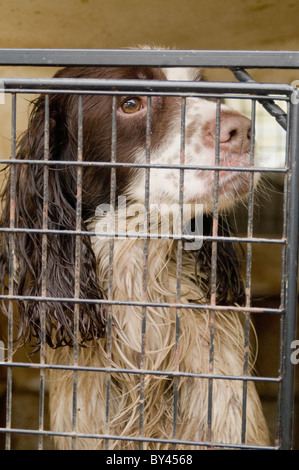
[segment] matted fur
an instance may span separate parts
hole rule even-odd
[[[175,437],[179,440],[236,444],[241,442],[243,381],[217,379],[213,380],[213,388],[211,436],[208,431],[208,379],[184,377],[178,380],[179,395],[177,425]],[[176,308],[148,308],[146,314],[146,350],[142,369],[154,371],[176,371],[209,373],[210,312],[200,310],[180,309],[180,328],[181,334],[178,354],[175,346]],[[113,436],[126,436],[139,437],[141,375],[135,373],[111,373],[110,410],[109,426],[106,426],[105,406],[108,374],[92,372],[78,372],[78,412],[77,431],[81,433],[108,433]],[[141,360],[142,308],[114,306],[112,310],[113,323],[111,341],[111,359],[107,354],[105,340],[94,343],[92,347],[80,350],[79,365],[137,370]],[[173,435],[173,402],[174,378],[165,376],[144,375],[144,396],[143,437],[169,440]],[[243,375],[244,351],[244,336],[242,320],[237,312],[215,312],[214,325],[214,374],[233,375]],[[147,295],[149,301],[176,303],[176,244],[172,242],[151,240],[149,246],[148,271],[149,275]],[[143,241],[124,240],[115,242],[114,263],[117,268],[113,280],[114,287],[113,297],[121,301],[140,301],[144,299],[142,284],[142,264],[138,263],[143,254]],[[51,389],[51,428],[57,430],[70,429],[72,421],[72,394],[73,377],[71,372],[51,371],[50,381]],[[246,443],[253,445],[268,444],[268,434],[259,399],[253,383],[248,381],[246,423]],[[197,303],[201,294],[194,276],[194,259],[186,253],[183,259],[183,273],[181,289],[181,303]],[[109,265],[109,242],[98,249],[98,275],[102,282],[107,284]],[[48,351],[51,362],[62,364],[72,363],[72,351],[65,348],[60,352]],[[105,449],[105,442],[100,440],[78,439],[77,446],[85,449]],[[128,440],[121,441],[109,440],[109,449],[138,449],[138,443]],[[171,444],[143,442],[143,449],[171,449]],[[58,445],[68,449],[72,443],[70,439],[57,438]],[[178,449],[199,447],[178,445]],[[88,421],[85,417],[88,409]]]
[[[110,306],[90,302],[80,304],[78,323],[79,338],[75,333],[74,306],[72,302],[20,302],[20,336],[29,342],[34,338],[38,349],[43,339],[41,314],[45,314],[47,352],[46,357],[49,364],[72,365],[74,360],[74,343],[79,343],[79,365],[85,367],[116,368],[115,372],[78,371],[77,376],[76,432],[84,434],[118,436],[124,439],[109,439],[109,448],[137,449],[139,444],[131,438],[140,438],[140,388],[144,394],[142,432],[145,449],[172,449],[172,443],[151,441],[175,439],[187,441],[232,444],[241,443],[243,390],[243,380],[225,380],[225,376],[243,375],[244,353],[243,313],[179,308],[179,340],[176,348],[177,318],[177,240],[150,239],[148,243],[147,288],[145,293],[143,281],[144,239],[114,238],[112,292],[108,286],[110,263],[110,239],[85,236],[81,239],[80,299],[112,299],[127,304]],[[50,160],[66,160],[66,166],[49,166],[49,199],[47,219],[48,229],[60,230],[59,234],[47,234],[47,295],[67,299],[74,297],[75,273],[75,237],[65,234],[63,230],[74,230],[76,226],[76,168],[67,166],[67,162],[77,159],[78,110],[76,96],[54,93],[50,98]],[[154,96],[151,101],[151,162],[169,164],[166,172],[151,169],[150,202],[158,206],[163,202],[170,205],[178,202],[180,178],[171,165],[180,163],[180,128],[181,110],[179,98]],[[90,95],[83,98],[83,156],[84,160],[109,162],[111,157],[111,97]],[[213,162],[215,151],[213,129],[216,105],[203,99],[187,98],[185,162],[191,164]],[[41,165],[23,165],[15,166],[16,187],[15,214],[16,227],[39,229],[43,227],[43,171]],[[40,296],[42,281],[42,234],[24,231],[15,235],[14,291],[20,295]],[[210,301],[211,244],[206,242],[198,252],[183,250],[180,303],[207,305]],[[121,112],[122,100],[118,98],[117,131],[117,162],[145,162],[146,98],[140,96],[143,106],[142,111],[130,118]],[[51,430],[58,433],[73,432],[73,371],[52,369],[50,373],[50,406]],[[98,220],[95,215],[98,204],[110,203],[110,168],[90,166],[83,169],[82,230],[95,231]],[[217,305],[243,305],[243,292],[235,248],[231,242],[219,243],[217,261]],[[57,77],[175,79],[175,70],[124,67],[120,68],[72,68],[59,71]],[[204,211],[204,234],[211,234],[211,211],[213,204],[214,173],[185,171],[185,203],[202,203]],[[43,160],[44,156],[44,98],[40,97],[35,104],[27,131],[18,144],[18,158]],[[246,427],[246,444],[259,445],[268,444],[268,431],[254,383],[249,380],[247,386]],[[219,209],[226,209],[245,195],[249,187],[249,173],[222,171],[219,183]],[[116,196],[125,195],[129,204],[144,203],[145,170],[116,169]],[[225,142],[221,148],[221,165],[249,166],[248,138],[244,136],[242,146],[237,142],[237,150]],[[208,425],[208,378],[167,376],[176,371],[189,373],[220,374],[223,378],[213,379],[211,434]],[[3,232],[1,243],[0,269],[3,281],[9,270],[9,236]],[[104,449],[106,440],[76,437],[76,447],[84,449]],[[5,204],[1,224],[9,228],[10,212],[10,180],[3,193]],[[128,303],[145,301],[174,306],[147,307],[145,311]],[[222,106],[222,126],[226,119],[246,119]],[[56,445],[64,450],[71,447],[71,437],[55,437]],[[214,328],[214,349],[212,370],[210,363],[210,325]],[[145,354],[141,355],[143,314],[146,313]],[[178,387],[177,424],[174,428],[174,387]],[[143,370],[165,372],[165,375],[139,374],[140,366]],[[225,224],[219,219],[219,234],[229,235]],[[107,420],[107,381],[110,377],[109,415]],[[107,335],[107,324],[111,318],[111,339]],[[181,69],[179,78],[190,76]],[[116,369],[128,369],[135,372],[121,372]]]

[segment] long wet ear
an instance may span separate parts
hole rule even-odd
[[[217,246],[216,277],[216,300],[218,305],[234,305],[235,302],[241,305],[245,305],[245,293],[243,280],[241,276],[241,272],[240,253],[238,253],[235,243],[228,241],[218,241]],[[202,247],[198,252],[196,258],[196,272],[198,280],[207,298],[209,299],[211,286],[212,256],[212,242],[208,241],[204,241]],[[218,236],[223,237],[230,237],[231,233],[229,225],[224,219],[220,217],[218,223]],[[212,217],[208,215],[204,215],[204,235],[212,235]]]
[[[41,96],[35,103],[30,119],[28,129],[21,139],[18,146],[17,158],[24,160],[24,164],[14,165],[3,192],[4,204],[1,226],[9,227],[13,219],[16,228],[25,230],[14,234],[3,233],[1,242],[0,275],[3,279],[12,273],[12,263],[14,269],[14,294],[25,297],[19,301],[20,328],[19,335],[27,341],[34,339],[38,347],[43,337],[52,348],[67,345],[71,346],[77,341],[81,344],[104,335],[105,317],[103,306],[95,301],[105,297],[98,284],[95,258],[88,235],[76,235],[66,232],[78,230],[77,179],[77,167],[73,166],[31,163],[27,160],[50,161],[73,160],[77,158],[77,142],[75,137],[69,135],[66,121],[67,95],[51,95],[49,105],[46,97]],[[94,302],[73,303],[76,292],[80,300],[89,299]],[[87,231],[81,220],[80,231]],[[27,299],[31,296],[40,298],[37,300]],[[14,254],[13,258],[8,255],[12,249]],[[13,185],[15,194],[10,191]],[[46,300],[39,299],[46,296]]]

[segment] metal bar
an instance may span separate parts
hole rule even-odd
[[[12,49],[0,49],[0,64],[5,65],[49,66],[53,67],[70,66],[137,66],[172,67],[203,67],[222,68],[235,67],[258,68],[271,68],[294,69],[299,68],[299,51],[263,51],[241,50],[191,50],[137,49],[58,49]]]
[[[210,283],[211,297],[210,301],[211,307],[215,307],[217,303],[217,255],[218,249],[216,240],[212,242],[211,267]],[[214,170],[214,193],[213,198],[214,202],[213,209],[213,222],[212,233],[214,237],[218,237],[218,219],[219,211],[218,207],[219,197],[219,170]],[[210,344],[209,353],[209,373],[212,374],[214,369],[214,345],[215,323],[215,310],[211,309],[209,313]],[[220,165],[220,136],[221,114],[221,104],[220,100],[217,100],[216,107],[216,124],[215,147],[215,167]],[[207,420],[208,430],[207,435],[209,441],[212,441],[212,416],[213,394],[213,379],[209,379],[208,384],[208,401]]]
[[[76,299],[80,297],[80,280],[81,258],[81,239],[80,235],[76,235],[75,242],[75,261],[74,265],[75,273],[74,295]],[[76,232],[81,230],[82,198],[82,166],[78,165],[77,168],[77,179],[76,184],[77,188],[76,201]],[[77,151],[77,161],[80,163],[83,159],[83,117],[82,96],[78,95],[78,127],[77,142],[78,146]],[[74,338],[75,338],[73,350],[73,361],[75,365],[78,365],[79,357],[79,325],[80,305],[77,303],[74,304]],[[73,395],[72,418],[72,430],[75,434],[77,425],[77,412],[78,390],[78,374],[77,370],[74,370],[73,375]],[[76,450],[76,438],[72,437],[72,450]]]
[[[257,167],[245,167],[227,166],[197,165],[177,165],[145,163],[137,163],[103,162],[99,161],[95,162],[86,160],[81,163],[77,161],[53,160],[49,161],[43,160],[33,160],[29,159],[25,160],[15,159],[0,159],[2,165],[11,164],[31,165],[35,164],[41,166],[57,165],[60,166],[86,166],[90,167],[91,163],[95,167],[143,168],[169,169],[170,168],[180,170],[182,169],[187,170],[196,170],[213,171],[217,170],[245,172],[276,173],[285,173],[289,170],[285,168]]]
[[[144,227],[145,231],[149,234],[150,220],[150,168],[146,168],[145,173],[144,202],[145,200]],[[148,300],[147,288],[148,268],[148,259],[149,237],[144,239],[143,255],[142,292],[144,303]],[[147,315],[147,306],[143,304],[142,311],[141,338],[141,351],[139,368],[143,368],[144,366],[146,350],[146,337]],[[146,163],[150,165],[151,141],[151,98],[150,95],[147,99],[146,135]],[[139,415],[139,437],[143,435],[144,410],[145,408],[145,396],[144,392],[145,386],[145,376],[141,374],[140,381]],[[143,440],[139,444],[139,450],[143,450]]]
[[[141,307],[145,305],[148,307],[185,308],[199,310],[210,310],[215,308],[210,305],[198,304],[176,304],[156,302],[141,302],[129,301],[90,299],[62,298],[41,297],[25,296],[9,296],[1,295],[0,299],[13,300],[22,300],[42,302],[47,302],[88,303],[96,303],[104,305],[120,305]],[[285,313],[284,309],[249,307],[245,307],[225,306],[217,305],[217,311],[228,311],[268,314],[274,314],[281,315]]]
[[[0,295],[0,299],[13,300],[35,301],[40,302],[49,302],[86,303],[96,303],[104,305],[121,305],[141,307],[144,306],[150,307],[185,308],[199,310],[208,310],[215,309],[215,306],[200,304],[186,304],[154,302],[144,302],[128,301],[93,299],[65,298],[30,296],[12,295]],[[238,307],[231,305],[226,306],[218,305],[216,307],[218,311],[233,311],[238,312],[261,313],[265,314],[270,313],[281,315],[285,313],[284,309],[267,308],[249,307]]]
[[[189,441],[185,440],[163,439],[132,436],[124,436],[116,435],[76,433],[76,438],[104,439],[108,439],[120,441],[131,441],[138,442],[142,441],[160,444],[175,444],[189,446],[196,446],[209,447],[214,448],[214,447],[235,449],[270,450],[274,450],[277,448],[273,446],[265,446],[234,444],[218,443],[202,441]],[[69,432],[42,431],[45,436],[69,437],[73,437],[73,433]],[[28,429],[11,429],[6,432],[12,433],[27,434],[38,435],[40,431]],[[4,432],[5,428],[0,428],[0,432]]]
[[[54,92],[71,93],[88,91],[93,94],[99,92],[104,93],[105,91],[117,94],[123,94],[123,92],[133,92],[145,94],[157,93],[190,93],[192,96],[197,93],[209,93],[214,95],[218,93],[222,96],[228,93],[249,94],[258,93],[258,95],[250,98],[262,99],[260,94],[285,95],[289,96],[296,92],[296,88],[287,84],[264,83],[248,82],[223,82],[189,81],[150,80],[128,79],[107,79],[57,78],[43,78],[39,79],[29,78],[1,78],[4,93],[16,91],[20,93],[25,92],[45,92],[49,93]],[[273,100],[273,96],[267,98]]]
[[[163,376],[176,377],[186,377],[204,379],[208,379],[210,378],[222,380],[232,380],[243,381],[243,380],[255,382],[267,382],[280,383],[283,379],[280,377],[246,376],[240,375],[228,375],[200,373],[163,370],[155,370],[135,369],[115,368],[84,366],[65,365],[53,364],[46,364],[42,365],[39,363],[32,363],[18,362],[8,363],[0,360],[0,366],[16,368],[41,369],[42,368],[46,370],[65,370],[74,371],[72,370],[108,373],[139,374]]]
[[[177,245],[177,263],[176,274],[177,278],[176,289],[176,302],[181,303],[181,287],[182,265],[182,257],[183,243],[182,239],[183,229],[183,215],[184,193],[184,169],[180,169],[179,177],[179,234],[180,238]],[[186,98],[181,98],[181,113],[180,136],[180,164],[183,166],[185,162],[186,128]],[[176,438],[177,433],[178,413],[179,391],[179,378],[174,376],[173,385],[173,438]],[[176,308],[175,327],[175,366],[177,373],[180,369],[180,349],[179,345],[180,335],[180,310]],[[173,232],[175,228],[178,225],[174,222]],[[176,448],[173,444],[173,450]]]
[[[215,237],[211,236],[183,234],[183,237],[175,234],[165,235],[150,233],[137,233],[135,234],[125,232],[121,233],[117,233],[116,238],[133,238],[140,239],[149,237],[155,239],[155,238],[179,240],[182,237],[184,241],[193,240],[222,241],[233,242],[231,243],[238,242],[263,243],[270,244],[278,244],[285,245],[287,241],[286,239],[259,238],[255,237],[251,239],[243,236],[241,237],[231,237],[219,236]],[[101,237],[115,237],[115,232],[106,233],[98,232],[87,232],[83,230],[77,232],[74,230],[65,230],[62,234],[61,230],[55,229],[48,230],[38,229],[14,228],[12,229],[7,227],[5,228],[0,228],[0,232],[13,233],[42,233],[66,235],[87,235]]]
[[[9,295],[14,295],[15,264],[15,244],[14,235],[11,231],[9,235],[9,270],[8,289]],[[10,168],[10,218],[9,223],[10,229],[14,229],[16,221],[16,210],[15,199],[16,183],[15,168],[13,164]],[[8,366],[7,373],[7,383],[6,406],[6,427],[8,430],[11,426],[12,408],[12,369]],[[8,362],[12,362],[13,358],[13,304],[10,300],[8,303],[8,330],[7,334],[8,338],[7,343],[7,358]],[[13,160],[16,155],[16,95],[12,94],[11,114],[11,156]],[[11,438],[10,434],[6,434],[5,449],[9,451],[11,444]]]
[[[112,105],[111,109],[112,117],[111,144],[111,163],[115,163],[117,159],[117,121],[116,117],[117,107],[117,102],[115,94],[112,98]],[[112,352],[111,348],[112,342],[112,320],[113,316],[112,305],[108,303],[107,332],[106,354],[108,367],[111,367],[112,361]],[[114,262],[114,238],[112,237],[109,242],[109,259],[108,282],[108,299],[113,300],[113,284]],[[106,404],[105,427],[107,434],[109,433],[110,415],[110,404],[111,382],[111,374],[108,373],[106,380]],[[115,212],[116,196],[116,168],[111,166],[110,183],[110,204]],[[105,443],[105,449],[109,450],[109,439]]]
[[[247,242],[246,270],[245,293],[246,299],[245,306],[250,309],[251,306],[251,280],[252,258],[252,244]],[[244,355],[243,374],[247,376],[249,372],[250,334],[250,317],[248,312],[245,312],[244,331]],[[248,201],[248,212],[247,235],[248,238],[253,238],[254,194],[254,173],[250,173],[250,185]],[[251,135],[250,158],[250,166],[254,166],[255,138],[256,108],[256,102],[252,100],[251,107],[252,105],[251,114]],[[243,445],[246,441],[246,427],[247,421],[246,417],[247,401],[247,381],[243,381],[243,388],[242,413],[241,443],[242,441]]]
[[[83,95],[106,96],[116,95],[121,96],[129,94],[133,96],[151,96],[180,97],[178,98],[187,97],[214,99],[218,98],[224,100],[232,99],[245,100],[251,99],[260,101],[262,96],[262,101],[273,101],[273,97],[277,101],[285,101],[291,93],[286,94],[280,93],[270,97],[264,91],[257,94],[248,92],[245,90],[238,92],[229,91],[223,93],[217,88],[217,92],[209,91],[197,91],[193,93],[190,91],[181,91],[177,88],[161,91],[156,91],[137,89],[134,87],[130,90],[127,86],[124,91],[120,90],[110,90],[108,85],[104,90],[100,89],[100,90],[95,89],[91,91],[88,88],[83,90],[71,88],[61,89],[58,88],[57,90],[46,87],[42,89],[34,88],[26,89],[12,88],[6,91],[6,93],[17,93],[21,95],[30,94],[58,94]],[[178,84],[182,84],[187,82],[175,82]],[[166,83],[175,83],[170,81]],[[216,83],[223,83],[221,82],[213,82]],[[193,82],[196,84],[200,82]]]
[[[259,100],[259,102],[269,114],[273,116],[285,131],[287,128],[287,115],[273,100],[269,101]],[[255,82],[248,72],[242,69],[231,69],[237,79],[242,82],[246,82],[255,83]]]
[[[139,94],[168,93],[178,94],[187,93],[193,96],[202,93],[209,93],[213,95],[219,94],[222,96],[229,93],[248,94],[252,94],[256,93],[257,95],[251,98],[261,99],[261,94],[266,94],[262,98],[266,100],[269,93],[276,95],[291,95],[297,90],[293,86],[285,84],[248,82],[227,82],[181,81],[159,80],[117,79],[103,79],[91,78],[87,79],[77,78],[3,78],[2,83],[4,93],[21,92],[39,93],[46,92],[64,93],[87,92],[92,94],[110,92],[117,94],[132,93],[134,92]],[[274,100],[273,96],[267,99]]]
[[[42,280],[41,293],[43,297],[47,295],[47,252],[48,236],[47,232],[48,226],[48,214],[49,192],[49,167],[44,165],[43,172],[43,230],[46,230],[42,235]],[[44,364],[46,360],[45,352],[46,342],[46,305],[42,302],[41,309],[41,317],[40,321],[41,329],[41,336],[40,359],[41,364]],[[39,408],[39,429],[43,431],[44,423],[45,390],[45,377],[44,370],[40,369],[40,391],[39,395],[40,399]],[[44,132],[44,159],[49,161],[49,96],[45,94],[45,109]],[[38,450],[43,450],[43,436],[39,435]]]
[[[298,271],[298,219],[299,203],[298,198],[299,176],[299,93],[297,93],[296,98],[290,106],[290,164],[289,187],[288,228],[287,263],[286,294],[285,298],[286,306],[284,340],[284,369],[282,387],[282,393],[281,412],[282,416],[281,425],[281,445],[282,449],[288,449],[292,448],[293,415],[294,411],[294,366],[291,362],[291,347],[292,343],[295,339],[296,333],[297,287]]]
[[[288,211],[289,191],[288,187],[289,181],[289,172],[284,175],[283,190],[283,218],[282,237],[288,240],[287,225],[288,218],[289,216]],[[286,281],[287,257],[287,246],[286,244],[282,246],[282,259],[281,278],[280,301],[280,307],[285,310]],[[282,395],[282,388],[280,382],[278,390],[277,411],[276,430],[275,441],[278,446],[281,441],[281,425],[282,415],[281,411]],[[283,337],[284,335],[285,315],[282,315],[280,319],[280,334],[279,363],[278,372],[279,376],[283,376],[284,348],[284,341]],[[287,132],[285,138],[285,167],[289,169],[289,159],[290,155],[289,148],[290,143],[289,132]],[[287,104],[287,129],[290,129],[290,101]]]

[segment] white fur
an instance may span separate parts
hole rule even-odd
[[[78,372],[77,432],[85,434],[92,433],[128,437],[124,440],[109,439],[109,449],[137,449],[139,444],[132,439],[140,437],[140,388],[142,380],[145,400],[142,434],[145,438],[143,449],[171,449],[171,443],[147,442],[146,438],[167,440],[173,438],[190,441],[238,444],[241,440],[243,383],[235,380],[225,380],[226,375],[243,375],[244,348],[243,317],[236,313],[186,309],[180,309],[179,317],[175,307],[147,307],[146,313],[145,354],[141,359],[143,311],[141,307],[116,305],[111,308],[112,328],[110,352],[107,348],[107,340],[96,341],[90,348],[80,350],[79,364],[84,366],[123,369],[138,372],[142,360],[142,369],[166,372],[165,376],[145,375],[117,372],[109,374],[101,372]],[[145,294],[142,286],[143,272],[142,260],[144,241],[128,239],[114,242],[113,300],[140,302],[147,301],[173,304],[177,303],[176,246],[174,242],[153,239],[149,242],[147,280],[147,289]],[[52,430],[71,430],[73,373],[52,370],[50,385]],[[246,444],[259,445],[268,443],[267,429],[258,396],[253,383],[248,381]],[[212,422],[210,431],[208,425],[208,380],[204,378],[176,378],[179,392],[177,426],[174,435],[173,424],[174,409],[173,388],[173,378],[167,376],[167,371],[172,372],[178,371],[205,374],[213,373],[223,375],[223,379],[213,379]],[[194,279],[194,268],[191,254],[186,252],[183,259],[180,303],[204,303]],[[109,271],[109,242],[94,238],[93,245],[98,261],[98,274],[100,281],[108,291]],[[59,364],[67,364],[72,361],[72,352],[64,347],[62,351],[48,351],[51,360]],[[83,439],[77,439],[77,447],[84,449],[105,449],[105,440]],[[214,360],[212,370],[209,364],[210,330],[211,321],[214,327]],[[55,438],[60,448],[70,448],[71,438]],[[110,377],[109,423],[105,416],[108,380]],[[179,348],[176,347],[176,326],[179,318],[180,328]],[[178,445],[178,449],[198,449],[196,445]]]
[[[184,160],[181,164],[181,137],[180,133],[181,117],[179,113],[173,121],[171,130],[158,150],[150,153],[150,160],[152,164],[169,165],[167,169],[150,169],[150,202],[155,203],[162,203],[175,204],[179,202],[180,192],[180,170],[170,167],[177,165],[212,167],[215,163],[215,150],[205,147],[200,141],[203,127],[208,121],[216,118],[216,108],[215,103],[199,98],[186,98],[186,136],[191,125],[197,124],[197,131],[193,133],[192,137],[186,138],[184,144]],[[214,179],[215,173],[210,170],[184,170],[184,177],[184,204],[195,202],[203,205],[205,213],[213,210]],[[249,181],[249,173],[227,172],[227,176],[220,178],[219,191],[219,209],[224,209],[231,206],[238,198],[243,198],[248,191]],[[145,189],[145,171],[139,171],[138,176],[127,190],[127,194],[133,201],[144,202]],[[224,162],[228,166],[249,166],[249,154],[241,155],[237,160]],[[138,163],[145,163],[145,153],[139,152],[136,159]],[[221,109],[229,109],[223,105]],[[256,183],[259,175],[255,175]]]

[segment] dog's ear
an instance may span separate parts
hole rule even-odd
[[[216,273],[216,300],[218,305],[233,305],[237,303],[240,305],[245,305],[245,293],[243,280],[241,274],[241,268],[240,255],[234,242],[226,241],[217,241],[217,248]],[[212,252],[212,242],[205,240],[201,248],[196,255],[196,273],[198,281],[208,300],[211,293]],[[231,237],[231,232],[229,225],[223,218],[219,217],[218,226],[218,237]],[[213,218],[209,215],[205,215],[203,223],[204,227],[204,235],[212,236]]]
[[[17,158],[25,162],[11,167],[11,173],[3,192],[4,204],[1,225],[9,228],[11,218],[15,219],[15,227],[22,230],[12,234],[3,233],[1,242],[0,273],[3,280],[12,271],[9,260],[9,251],[13,250],[14,278],[14,294],[25,297],[19,301],[20,329],[19,335],[29,342],[34,337],[38,347],[43,336],[51,347],[73,345],[76,341],[83,345],[88,341],[102,336],[105,328],[105,317],[103,305],[95,301],[105,298],[99,286],[96,273],[96,263],[89,236],[71,234],[66,231],[76,231],[77,214],[77,167],[64,165],[30,163],[28,159],[42,161],[46,158],[51,161],[76,160],[77,144],[73,136],[69,136],[66,119],[67,107],[67,95],[50,95],[49,106],[44,105],[46,99],[43,95],[35,102],[27,130],[18,143]],[[74,298],[76,282],[79,283],[79,298],[92,300],[95,302],[77,303],[78,307],[70,299]],[[76,244],[79,240],[80,276],[76,278]],[[45,108],[49,117],[45,126]],[[83,221],[81,221],[81,231],[86,231]],[[39,297],[38,301],[29,299],[28,296]],[[43,333],[42,325],[44,320],[45,328]],[[45,296],[46,300],[39,299]]]

